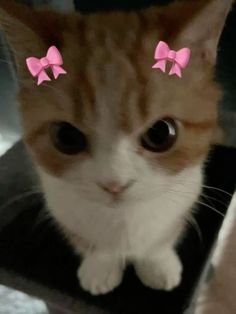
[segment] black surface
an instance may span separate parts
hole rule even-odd
[[[30,206],[24,208],[13,220],[0,231],[0,266],[34,280],[54,289],[59,290],[76,298],[80,298],[91,304],[107,309],[113,314],[137,314],[141,313],[182,314],[184,309],[188,307],[204,264],[207,259],[222,222],[222,216],[205,206],[199,206],[196,217],[202,236],[202,240],[194,228],[189,228],[188,232],[180,246],[179,251],[184,264],[184,273],[182,285],[171,293],[153,291],[144,287],[135,276],[133,270],[129,269],[126,273],[123,284],[114,292],[108,295],[100,297],[91,297],[80,289],[76,277],[76,272],[79,261],[70,248],[63,240],[54,224],[47,219],[42,219],[44,215],[42,197],[33,197],[33,202],[29,202]],[[203,199],[211,206],[224,214],[231,198],[229,194],[233,193],[235,188],[236,174],[235,162],[236,158],[236,149],[217,147],[210,153],[210,160],[207,165],[205,184],[216,188],[212,189],[204,188],[204,194],[213,198],[208,201]],[[228,193],[222,192],[215,189],[222,189]],[[7,157],[5,155],[4,164],[6,165]],[[11,169],[11,176],[15,171]],[[0,173],[2,164],[0,160]],[[9,153],[14,156],[14,151]]]
[[[75,6],[76,9],[82,12],[87,13],[99,11],[104,10],[104,11],[113,10],[130,10],[142,8],[147,7],[153,5],[164,5],[173,2],[173,0],[112,0],[114,1],[106,0],[90,0],[92,1],[84,0],[74,0]]]

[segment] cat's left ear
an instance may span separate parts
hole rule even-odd
[[[25,5],[19,4],[11,0],[0,0],[0,27],[4,32],[13,53],[17,68],[21,81],[29,76],[28,70],[26,68],[26,58],[33,56],[38,57],[44,56],[49,46],[56,45],[58,46],[58,41],[57,34],[60,34],[60,27],[59,23],[61,22],[60,15],[50,12],[36,11]]]
[[[225,24],[226,19],[234,1],[235,0],[191,0],[187,3],[188,2],[183,0],[189,7],[189,10],[185,13],[191,12],[190,17],[184,25],[177,39],[184,45],[187,43],[190,47],[198,49],[202,51],[204,57],[210,62],[214,65],[216,61],[218,43]]]

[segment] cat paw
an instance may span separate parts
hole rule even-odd
[[[175,288],[179,285],[181,281],[182,269],[182,265],[178,257],[174,251],[167,252],[159,258],[151,258],[140,260],[135,263],[135,269],[138,276],[145,286],[154,289],[169,291],[173,290]]]
[[[85,291],[89,292],[93,295],[105,294],[110,292],[117,287],[121,283],[123,274],[123,270],[122,263],[118,259],[110,258],[112,257],[107,257],[92,255],[93,256],[86,257],[82,263],[78,271],[78,277],[80,281],[81,286]]]

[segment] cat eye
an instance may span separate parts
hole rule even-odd
[[[168,150],[173,146],[176,141],[178,128],[176,123],[173,119],[169,118],[167,118],[158,121],[141,136],[141,145],[147,150],[154,152],[164,152]]]
[[[50,138],[55,148],[61,152],[68,155],[74,155],[86,150],[87,146],[87,141],[85,136],[80,130],[69,123],[65,122],[56,122],[58,123],[53,123],[50,127],[49,132]]]

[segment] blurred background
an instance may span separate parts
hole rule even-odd
[[[19,137],[20,131],[20,124],[18,118],[15,97],[16,99],[16,82],[15,77],[9,62],[8,51],[5,44],[5,39],[2,33],[0,33],[0,97],[1,101],[0,108],[0,155],[4,153]]]

